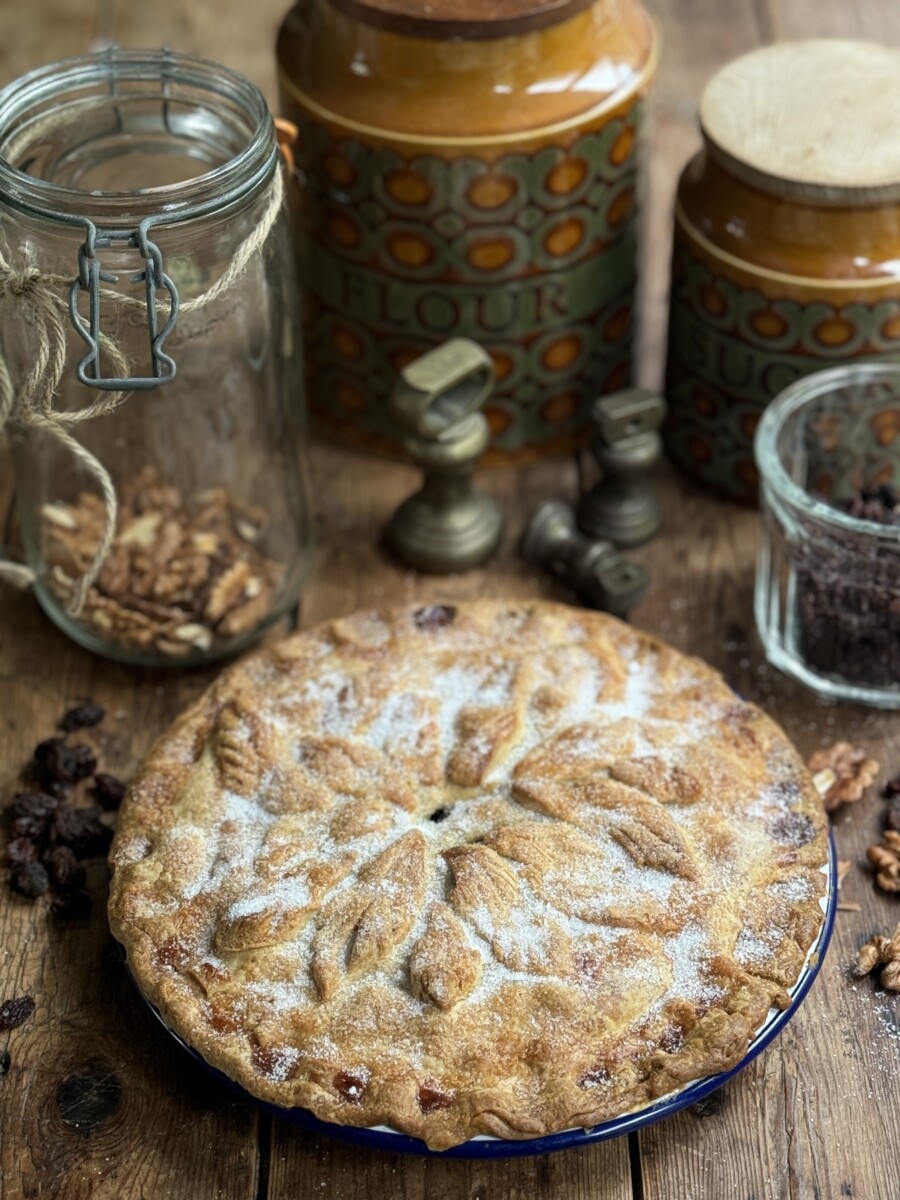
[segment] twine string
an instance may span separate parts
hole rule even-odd
[[[94,401],[74,411],[63,411],[54,406],[65,371],[70,317],[67,297],[73,281],[58,274],[45,274],[32,265],[18,271],[0,254],[0,301],[8,300],[30,316],[33,328],[34,362],[16,388],[0,344],[0,434],[11,420],[46,431],[64,446],[97,484],[105,505],[104,527],[92,558],[65,606],[71,616],[78,617],[107,556],[116,531],[118,504],[114,484],[105,466],[71,433],[69,428],[112,412],[132,394],[126,391],[98,392]],[[265,208],[256,227],[240,245],[224,273],[201,295],[187,300],[179,308],[183,315],[215,302],[239,282],[256,254],[261,251],[277,218],[284,196],[281,172],[276,169]],[[29,567],[0,558],[0,578],[21,588],[32,585],[36,576]],[[99,333],[101,353],[106,355],[117,375],[128,376],[128,364],[122,352],[108,335]],[[145,301],[103,287],[100,297],[123,308],[146,309]],[[160,297],[157,308],[164,310],[167,302]],[[86,331],[89,325],[79,313],[79,321]]]

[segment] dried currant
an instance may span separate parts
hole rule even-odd
[[[102,722],[106,714],[105,709],[99,705],[91,702],[87,702],[69,709],[58,722],[58,729],[66,733],[81,729],[95,726]]]
[[[32,758],[23,771],[23,777],[39,785],[42,789],[47,790],[55,785],[65,787],[71,783],[70,775],[69,752],[64,737],[53,737],[40,742],[35,748]]]
[[[11,881],[12,887],[23,895],[33,899],[45,893],[49,887],[49,878],[46,870],[42,864],[35,861],[28,862],[17,868],[12,872]]]
[[[38,856],[38,848],[34,841],[26,837],[15,837],[8,842],[5,849],[5,856],[7,864],[12,870],[24,865],[29,862],[36,861]]]
[[[440,605],[431,605],[416,610],[413,614],[413,621],[417,628],[424,630],[433,630],[450,625],[455,619],[457,612],[456,606]]]
[[[59,805],[59,798],[41,792],[21,792],[16,794],[8,808],[12,818],[25,817],[46,817],[48,821]]]
[[[0,1006],[0,1030],[7,1030],[15,1028],[21,1025],[31,1017],[36,1007],[34,999],[28,995],[4,1001]]]
[[[112,837],[112,831],[102,823],[100,807],[82,808],[61,807],[55,815],[53,830],[55,842],[71,849],[76,858],[96,857],[105,855]]]
[[[100,806],[107,810],[113,810],[118,808],[126,792],[126,784],[114,776],[104,773],[97,773],[94,778],[94,783],[91,791]]]
[[[82,887],[85,883],[86,875],[84,868],[79,864],[71,848],[64,845],[56,845],[47,851],[43,858],[43,863],[53,886],[62,889],[74,889]]]
[[[46,840],[49,836],[51,823],[59,804],[57,798],[41,793],[19,793],[14,798],[8,810],[12,818],[10,826],[10,834],[13,839],[24,838],[39,842]]]
[[[886,829],[900,832],[900,795],[895,795],[891,799],[888,805],[885,820],[885,825]]]
[[[896,796],[900,795],[900,773],[887,780],[882,789],[882,796],[886,799],[890,799]]]
[[[95,755],[91,747],[83,742],[69,748],[71,756],[70,762],[75,782],[91,777],[95,772],[97,764]]]
[[[45,819],[33,817],[17,817],[10,824],[10,835],[13,840],[25,839],[39,843],[46,841],[49,836],[50,828],[50,818]]]
[[[78,889],[71,891],[64,891],[54,897],[50,904],[50,912],[54,917],[65,920],[74,919],[85,919],[90,915],[92,908],[92,899],[88,892]]]

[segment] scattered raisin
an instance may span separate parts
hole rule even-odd
[[[87,702],[69,709],[58,722],[58,729],[66,733],[85,728],[96,726],[103,720],[106,714],[103,707],[91,702]]]
[[[83,886],[86,878],[85,869],[78,863],[73,851],[66,845],[56,845],[47,851],[43,858],[43,862],[52,883],[55,887],[65,889],[75,889]]]
[[[96,857],[105,855],[112,837],[112,832],[100,819],[102,810],[98,807],[80,808],[61,807],[56,813],[54,821],[54,837],[56,842],[71,849],[76,858]]]
[[[27,763],[22,773],[24,779],[39,786],[43,790],[48,791],[55,788],[65,788],[69,786],[69,753],[64,737],[54,737],[40,742],[35,748],[32,759]]]
[[[46,870],[39,862],[27,862],[13,871],[11,878],[11,884],[15,890],[30,898],[35,898],[45,893],[49,887],[49,878]]]
[[[24,837],[16,837],[8,842],[5,851],[7,865],[13,869],[20,867],[29,862],[36,861],[38,854],[38,848],[31,839]]]
[[[4,1050],[0,1052],[0,1079],[8,1073],[11,1062],[10,1051]]]
[[[47,841],[50,831],[50,818],[24,817],[16,817],[10,824],[10,833],[12,840],[27,839],[38,843]]]
[[[103,773],[97,773],[94,778],[94,783],[91,790],[99,805],[106,810],[113,810],[118,808],[126,792],[126,785],[119,779],[109,774]]]
[[[68,746],[64,736],[44,740],[36,747],[33,758],[24,771],[25,777],[35,782],[45,791],[52,791],[57,795],[60,789],[69,789],[80,780],[91,776],[96,768],[96,760],[92,749],[84,743]]]
[[[90,915],[92,908],[92,899],[88,892],[79,889],[71,891],[65,891],[53,897],[49,909],[52,915],[60,919],[85,919]]]
[[[24,996],[4,1001],[0,1006],[0,1030],[6,1030],[17,1028],[30,1018],[36,1007],[34,999],[30,996]]]
[[[95,754],[91,747],[82,742],[71,747],[72,761],[76,782],[94,775],[97,765]]]
[[[886,799],[890,799],[896,796],[900,795],[900,775],[896,775],[887,780],[882,789],[882,796]]]
[[[15,794],[9,808],[10,813],[13,818],[28,816],[41,817],[45,816],[49,819],[55,811],[59,805],[59,799],[51,795],[38,792],[21,792]]]
[[[432,630],[448,626],[455,620],[457,610],[455,606],[439,605],[433,605],[418,609],[413,614],[413,621],[417,628],[424,630]]]
[[[430,814],[428,819],[435,823],[443,822],[450,814],[451,810],[447,807],[439,807]]]
[[[25,838],[40,842],[49,837],[51,821],[60,802],[55,798],[42,793],[25,792],[16,794],[8,810],[11,817],[10,832],[12,839]]]
[[[885,825],[886,829],[900,832],[900,794],[892,797],[888,805],[885,820]]]

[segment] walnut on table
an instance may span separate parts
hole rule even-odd
[[[900,892],[900,832],[888,828],[883,834],[881,844],[870,846],[867,851],[867,858],[876,869],[875,883],[883,890],[890,892]]]
[[[861,947],[852,972],[858,977],[863,977],[880,968],[880,983],[887,990],[900,992],[900,924],[898,924],[891,938],[879,934]]]
[[[867,756],[865,751],[846,742],[841,741],[812,755],[807,764],[813,776],[813,782],[822,797],[826,811],[833,812],[846,803],[858,802],[879,772],[881,764]]]

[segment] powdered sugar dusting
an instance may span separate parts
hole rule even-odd
[[[364,1040],[379,1019],[368,989],[390,988],[409,1030],[395,1035],[390,1052],[418,1066],[425,1062],[420,1030],[447,1017],[411,991],[409,955],[425,933],[433,905],[449,905],[459,917],[468,950],[480,958],[480,978],[464,1002],[487,1025],[498,1020],[497,993],[514,984],[577,989],[637,1020],[660,1019],[671,1001],[710,1005],[723,992],[709,970],[712,957],[731,953],[749,971],[765,969],[784,934],[776,921],[761,932],[746,914],[752,870],[771,852],[771,822],[787,821],[782,844],[789,844],[799,792],[789,784],[773,784],[746,804],[730,838],[709,835],[716,802],[653,798],[653,773],[635,774],[633,784],[616,783],[615,766],[690,773],[698,744],[715,745],[724,705],[691,701],[669,712],[655,654],[628,644],[612,670],[576,625],[565,643],[545,646],[530,631],[527,655],[502,643],[453,654],[451,624],[435,642],[400,660],[368,653],[385,639],[372,635],[358,658],[344,645],[323,651],[312,674],[298,682],[285,673],[270,676],[253,718],[231,733],[256,748],[264,762],[255,787],[220,792],[213,818],[185,806],[182,822],[162,839],[164,853],[185,868],[143,904],[146,919],[165,918],[204,895],[214,900],[207,927],[193,928],[198,954],[226,979],[259,952],[242,990],[256,1022],[316,1011],[302,1048],[272,1051],[265,1070],[272,1079],[288,1079],[302,1056],[334,1062],[340,1054],[328,1013],[341,1022],[342,1036]],[[484,843],[515,881],[515,899],[473,901],[454,892],[460,885],[442,852]],[[317,742],[347,746],[345,774],[318,775],[313,797],[296,796],[259,747],[282,747],[297,780],[308,767],[304,747]],[[615,805],[564,788],[560,812],[517,800],[521,765],[550,776],[619,786]],[[446,768],[464,737],[469,757],[492,764],[475,783],[453,784],[415,773],[425,743]],[[311,969],[323,921],[345,901],[347,917],[332,930],[339,981],[332,996],[323,1002]],[[425,864],[372,877],[365,872],[413,829],[425,837]],[[496,849],[498,832],[523,823],[548,831],[545,856],[535,833],[533,859]],[[767,899],[781,913],[813,897],[809,879],[799,873],[768,884]],[[555,857],[548,828],[566,824],[587,849]],[[240,949],[222,950],[221,930],[238,926],[258,941]],[[138,867],[158,849],[149,842],[119,858]],[[676,867],[681,835],[693,854],[694,873]],[[706,916],[724,912],[730,934],[717,939]],[[356,939],[366,942],[365,971],[350,969]],[[691,688],[698,682],[686,668],[676,687]],[[707,761],[706,789],[719,780]],[[364,1085],[355,1068],[345,1088]],[[511,624],[509,638],[527,636]]]

